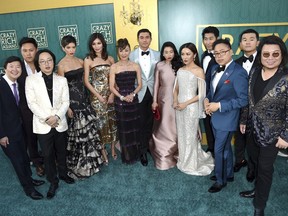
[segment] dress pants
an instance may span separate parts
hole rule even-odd
[[[38,148],[38,144],[37,135],[33,133],[33,115],[30,110],[29,110],[25,112],[22,110],[21,109],[22,115],[23,117],[24,115],[23,122],[23,126],[25,134],[24,135],[25,139],[25,143],[26,143],[29,155],[30,160],[34,163],[33,164],[37,166],[42,164],[43,163],[43,159],[39,154]]]
[[[254,207],[258,209],[263,209],[267,206],[266,205],[269,195],[272,183],[274,169],[273,165],[276,159],[278,152],[279,149],[275,146],[276,142],[266,147],[260,147],[255,143],[254,139],[251,139],[249,143],[249,154],[253,161],[256,161],[256,170],[255,193],[255,197],[253,201]]]
[[[204,124],[205,130],[207,141],[208,149],[214,151],[214,146],[215,142],[214,135],[212,129],[211,120],[211,116],[207,115],[206,114],[206,118],[204,118]]]
[[[149,146],[149,142],[152,136],[153,118],[153,114],[152,109],[151,107],[153,102],[153,98],[148,88],[147,88],[143,99],[141,103],[139,103],[140,124],[140,154],[144,154],[147,153]]]
[[[22,139],[18,141],[10,141],[7,147],[1,146],[3,150],[6,155],[10,160],[13,166],[19,180],[25,192],[28,193],[34,190],[34,188],[32,182],[32,172],[30,166],[29,160],[23,139]]]
[[[235,163],[241,163],[245,158],[246,141],[246,135],[241,133],[239,128],[235,133],[235,143],[234,147],[235,151]]]
[[[45,134],[38,134],[38,137],[43,154],[44,160],[45,170],[47,179],[51,184],[55,184],[59,182],[59,180],[57,174],[57,168],[58,170],[59,177],[63,177],[64,179],[67,175],[66,156],[67,139],[66,132],[59,132],[54,128],[52,128],[49,133]],[[57,161],[57,165],[56,167],[56,163]]]
[[[227,178],[231,178],[234,177],[233,164],[233,154],[232,150],[231,141],[233,134],[233,132],[229,131],[224,131],[216,130],[213,126],[213,131],[215,138],[214,155],[215,153],[215,165],[214,172],[218,183],[222,185],[227,183]]]

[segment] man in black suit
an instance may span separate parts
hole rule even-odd
[[[25,133],[24,135],[30,159],[33,163],[36,168],[36,172],[38,176],[42,177],[44,175],[43,158],[40,156],[38,146],[37,135],[33,133],[33,125],[32,123],[33,115],[29,108],[27,104],[25,92],[25,83],[27,76],[28,76],[37,72],[35,68],[34,61],[35,55],[37,51],[38,44],[34,38],[23,37],[19,43],[21,54],[24,60],[21,63],[22,73],[18,80],[19,86],[20,101],[19,105],[21,113],[23,117],[23,125]]]
[[[23,188],[26,195],[33,199],[42,199],[43,195],[38,192],[38,191],[33,187],[43,185],[45,181],[35,180],[31,177],[32,173],[30,168],[29,159],[26,150],[25,143],[23,139],[22,121],[19,106],[19,99],[17,79],[21,73],[21,61],[19,57],[11,56],[5,61],[4,65],[5,75],[2,77],[0,77],[0,143],[2,148],[4,152],[10,160],[15,170],[19,180]]]
[[[206,94],[208,94],[210,88],[211,76],[211,70],[215,64],[216,66],[217,64],[213,55],[213,43],[218,39],[219,35],[219,31],[216,27],[212,26],[207,26],[209,27],[204,28],[202,32],[202,37],[203,43],[206,49],[206,51],[202,54],[201,59],[201,65],[205,73],[206,89]],[[208,114],[204,120],[204,124],[207,141],[208,147],[206,151],[206,152],[210,151],[214,156],[214,143],[215,141],[211,125],[211,118]]]
[[[257,64],[255,60],[257,53],[257,48],[259,44],[259,33],[253,29],[248,29],[244,31],[240,34],[239,38],[240,44],[239,42],[240,47],[243,52],[243,56],[234,61],[239,64],[247,71],[248,75],[249,75],[251,70],[254,70],[257,66]],[[245,158],[246,141],[246,137],[244,133],[243,135],[238,128],[235,134],[235,159],[234,172],[239,172],[239,170],[243,167],[247,166],[247,161]],[[246,175],[247,180],[250,182],[254,181],[255,175],[254,170],[252,165],[250,164],[248,159],[248,171]]]

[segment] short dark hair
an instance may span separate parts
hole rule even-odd
[[[282,60],[279,66],[280,67],[284,67],[287,65],[288,61],[287,47],[286,46],[282,39],[277,36],[273,35],[265,37],[260,41],[260,43],[258,47],[258,51],[256,59],[258,63],[262,65],[261,60],[261,55],[262,49],[264,45],[278,45],[280,49],[282,57]]]
[[[205,35],[205,34],[210,33],[214,34],[214,35],[217,39],[219,36],[219,32],[218,28],[217,28],[213,26],[209,26],[205,28],[204,28],[202,32],[202,39],[204,39]]]
[[[9,57],[5,60],[4,64],[3,68],[4,66],[4,69],[6,69],[8,64],[12,62],[18,61],[18,63],[19,61],[21,65],[21,59],[19,57],[15,56],[11,56]]]
[[[101,42],[103,47],[102,52],[100,57],[104,60],[106,60],[108,59],[107,44],[104,37],[101,33],[96,32],[96,33],[91,34],[89,38],[88,44],[89,52],[88,57],[89,55],[92,60],[96,58],[97,56],[92,46],[93,42],[98,38]]]
[[[188,48],[189,49],[195,54],[196,54],[195,61],[194,61],[196,65],[200,66],[200,64],[198,52],[196,47],[195,44],[194,44],[190,42],[188,43],[186,43],[181,46],[179,50],[179,54],[181,55],[181,53],[184,48]]]
[[[231,50],[232,48],[232,47],[228,39],[217,39],[213,44],[213,48],[212,49],[214,50],[216,46],[216,45],[220,44],[224,44],[227,45]]]
[[[36,54],[35,53],[34,63],[35,67],[37,71],[37,72],[41,71],[39,63],[39,58],[40,54],[45,53],[45,52],[50,54],[53,60],[53,71],[55,70],[56,64],[56,58],[53,52],[47,49],[41,49],[43,50],[38,50]]]
[[[69,43],[75,43],[73,44],[77,45],[75,37],[74,37],[71,35],[64,35],[66,36],[62,37],[61,41],[61,45],[64,49]]]
[[[240,33],[239,38],[239,42],[241,42],[243,34],[244,35],[245,34],[252,33],[256,35],[257,42],[259,39],[259,34],[256,30],[252,29],[248,29],[244,30],[244,31]]]
[[[118,50],[119,48],[119,52],[120,51],[124,50],[127,46],[130,48],[131,48],[129,43],[127,39],[128,38],[122,38],[118,40],[116,46]]]
[[[137,38],[139,38],[139,36],[141,33],[145,33],[145,32],[149,33],[151,39],[152,37],[152,33],[148,30],[150,29],[142,28],[144,29],[140,29],[137,33]]]
[[[35,39],[33,38],[27,37],[23,37],[19,42],[19,47],[21,48],[23,44],[30,43],[34,45],[37,50],[38,46],[38,45]]]

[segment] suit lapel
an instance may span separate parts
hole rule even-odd
[[[214,95],[215,93],[216,95],[217,90],[218,92],[219,90],[224,84],[225,80],[228,80],[229,76],[233,73],[235,64],[235,62],[232,62],[224,72],[218,83],[216,87]]]
[[[261,71],[262,70],[258,71],[260,70],[256,70],[252,71],[254,70],[250,71],[253,72],[249,75],[251,75],[251,79],[249,87],[250,88],[251,96],[250,94],[252,103],[254,106],[255,104],[254,89],[255,83],[257,79],[257,78]]]
[[[16,100],[12,91],[9,85],[5,79],[3,78],[0,79],[1,81],[2,82],[3,82],[4,91],[8,94],[7,97],[10,98],[14,98],[12,99],[13,101],[13,105],[14,103],[17,108],[18,106],[16,102]]]
[[[268,82],[268,83],[264,89],[261,95],[261,99],[260,100],[272,89],[273,89],[276,84],[281,78],[284,74],[284,70],[281,68],[282,69],[278,69],[274,76],[272,77],[271,78]],[[260,74],[261,76],[261,73]]]
[[[148,79],[152,74],[153,76],[153,71],[154,73],[153,68],[153,67],[155,59],[155,57],[154,53],[150,48],[150,67]]]

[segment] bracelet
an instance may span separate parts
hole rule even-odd
[[[121,95],[120,98],[121,102],[122,101],[124,100],[124,96]]]
[[[59,116],[55,114],[55,115],[58,119],[59,121],[60,119],[60,117]]]
[[[134,98],[136,95],[136,93],[134,91],[129,94],[133,95]]]

